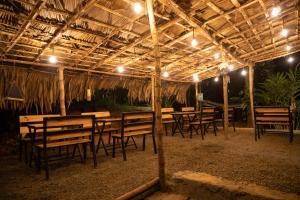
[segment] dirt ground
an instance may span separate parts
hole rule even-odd
[[[253,136],[248,129],[238,129],[235,133],[231,132],[228,140],[225,140],[221,132],[216,137],[211,133],[207,134],[204,141],[198,134],[192,138],[181,138],[178,134],[174,137],[170,136],[164,137],[166,168],[169,175],[177,171],[184,170],[189,170],[208,173],[214,175],[223,177],[231,180],[254,183],[283,191],[296,193],[300,196],[300,136],[296,135],[292,144],[288,143],[288,136],[280,134],[265,134],[260,141],[255,142]],[[140,143],[138,151],[130,147],[127,151],[127,161],[122,160],[121,152],[117,152],[117,157],[105,156],[101,148],[97,155],[98,163],[97,169],[93,169],[91,154],[85,165],[78,160],[66,160],[62,161],[57,164],[50,166],[50,180],[46,182],[43,170],[40,174],[36,173],[34,168],[30,168],[23,162],[19,162],[17,154],[0,158],[0,200],[21,199],[49,200],[60,199],[64,200],[79,199],[102,199],[106,200],[113,199],[133,189],[157,176],[157,155],[153,154],[151,140],[149,137],[145,152],[142,151]]]

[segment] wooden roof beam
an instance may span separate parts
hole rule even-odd
[[[43,48],[35,58],[34,61],[37,61],[42,54],[43,54],[44,50],[51,46],[62,34],[65,30],[81,16],[94,5],[97,1],[98,0],[87,0],[80,4],[78,5],[74,14],[68,18],[65,24],[61,27],[57,29],[56,30],[53,36],[50,40]]]
[[[24,24],[23,23],[16,35],[12,38],[11,43],[10,45],[6,47],[2,54],[3,57],[7,52],[8,52],[15,46],[26,31],[27,30],[38,15],[42,7],[45,5],[46,1],[47,0],[41,0],[37,2],[37,3],[31,12]]]
[[[173,10],[174,13],[179,16],[183,19],[193,27],[196,29],[194,30],[198,32],[208,39],[215,45],[221,49],[224,53],[238,62],[242,64],[246,65],[246,62],[238,57],[239,56],[234,55],[222,44],[217,41],[212,34],[207,31],[206,29],[202,28],[198,21],[192,16],[188,16],[173,0],[158,0],[162,3],[166,5]]]

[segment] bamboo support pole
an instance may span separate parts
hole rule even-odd
[[[195,110],[198,111],[199,109],[199,104],[197,96],[198,98],[198,88],[199,82],[196,82],[195,85],[195,106],[196,106]]]
[[[155,91],[155,78],[154,73],[151,77],[151,99],[152,111],[155,111],[155,97],[154,99]]]
[[[155,86],[154,90],[155,112],[155,119],[156,117],[155,126],[155,133],[157,137],[158,156],[159,174],[160,188],[163,192],[166,188],[165,171],[165,164],[163,146],[163,137],[162,126],[161,105],[161,77],[160,58],[160,54],[158,37],[158,33],[156,28],[153,7],[153,1],[151,0],[146,0],[147,6],[147,10],[148,14],[149,22],[152,38],[154,48],[155,62]]]
[[[62,116],[66,116],[65,100],[65,96],[64,81],[64,69],[63,67],[59,67],[58,70],[59,87],[59,93],[60,107],[60,111]]]
[[[228,139],[228,126],[229,122],[228,117],[228,86],[229,78],[228,74],[224,74],[223,77],[223,90],[224,106],[223,108],[224,112],[224,133],[225,139]]]
[[[254,105],[253,88],[253,83],[254,71],[254,67],[253,65],[249,65],[249,69],[248,67],[249,73],[248,72],[249,82],[249,92],[250,104],[251,118],[253,130],[253,134],[255,132],[255,128],[254,113]]]

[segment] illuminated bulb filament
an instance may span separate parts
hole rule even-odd
[[[272,17],[276,17],[280,14],[281,10],[281,8],[279,7],[274,7],[271,12]]]
[[[138,14],[142,12],[143,8],[141,4],[142,3],[136,2],[133,7],[135,12]]]
[[[57,63],[57,59],[56,56],[50,56],[48,59],[50,63],[55,64]]]
[[[290,57],[286,60],[290,63],[292,63],[294,60],[294,58],[292,57]]]
[[[241,72],[242,77],[243,76],[246,76],[247,72],[244,68]]]
[[[163,77],[167,78],[168,76],[169,78],[169,73],[166,71],[163,73]]]
[[[123,66],[119,66],[118,65],[117,70],[119,73],[123,73],[124,71],[124,67]]]
[[[198,41],[194,38],[193,38],[191,43],[192,47],[196,47],[198,45]]]
[[[287,37],[288,35],[288,30],[287,29],[283,29],[281,32],[281,34],[283,37]]]

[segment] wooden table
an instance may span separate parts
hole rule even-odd
[[[176,133],[176,129],[178,129],[180,134],[184,138],[183,130],[184,126],[184,116],[186,116],[188,117],[188,121],[191,122],[195,120],[196,116],[196,115],[201,114],[201,111],[193,111],[189,112],[177,112],[169,113],[172,115],[175,122],[175,126],[174,131],[172,135],[174,135]]]

